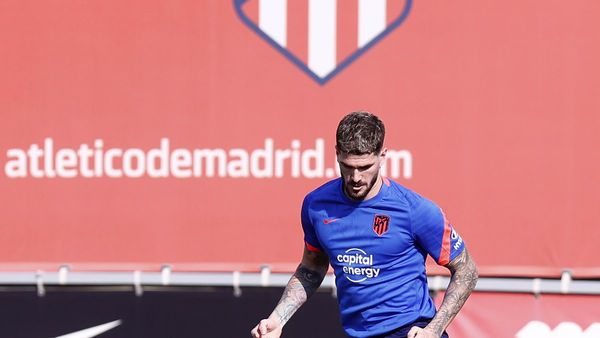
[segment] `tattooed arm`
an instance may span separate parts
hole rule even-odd
[[[283,327],[291,317],[310,296],[317,290],[324,278],[328,268],[328,256],[324,253],[318,253],[310,251],[305,248],[302,260],[295,272],[290,279],[279,302],[271,314],[268,319],[263,319],[251,332],[252,336],[256,338],[275,338],[280,337]]]
[[[442,303],[437,313],[430,323],[423,329],[412,327],[407,338],[425,338],[434,337],[439,338],[447,327],[457,314],[471,293],[475,286],[478,278],[478,271],[476,266],[466,248],[463,252],[449,263],[446,267],[451,271],[451,278]]]

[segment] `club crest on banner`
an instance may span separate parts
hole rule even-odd
[[[409,14],[413,0],[234,0],[235,9],[242,22],[303,71],[320,84],[324,84],[335,76],[403,23]]]

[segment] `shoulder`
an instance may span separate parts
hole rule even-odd
[[[419,202],[421,196],[412,190],[388,178],[384,178],[384,184],[388,184],[389,188],[388,190],[391,197],[402,201],[411,206]]]
[[[304,199],[305,203],[316,200],[323,199],[328,199],[335,198],[339,195],[340,191],[341,178],[337,178],[329,181],[318,187],[312,191],[307,194]]]
[[[389,195],[396,200],[406,204],[410,209],[438,209],[437,205],[432,201],[418,193],[390,179],[386,178],[389,183]]]

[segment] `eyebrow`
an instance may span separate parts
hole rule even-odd
[[[359,170],[363,169],[367,169],[373,166],[376,163],[373,163],[356,167],[350,166],[342,162],[340,162],[344,167],[351,168],[359,169]]]

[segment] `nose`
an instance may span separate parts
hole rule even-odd
[[[352,181],[356,183],[360,182],[361,178],[360,170],[356,169],[352,171],[352,175],[351,177]]]

